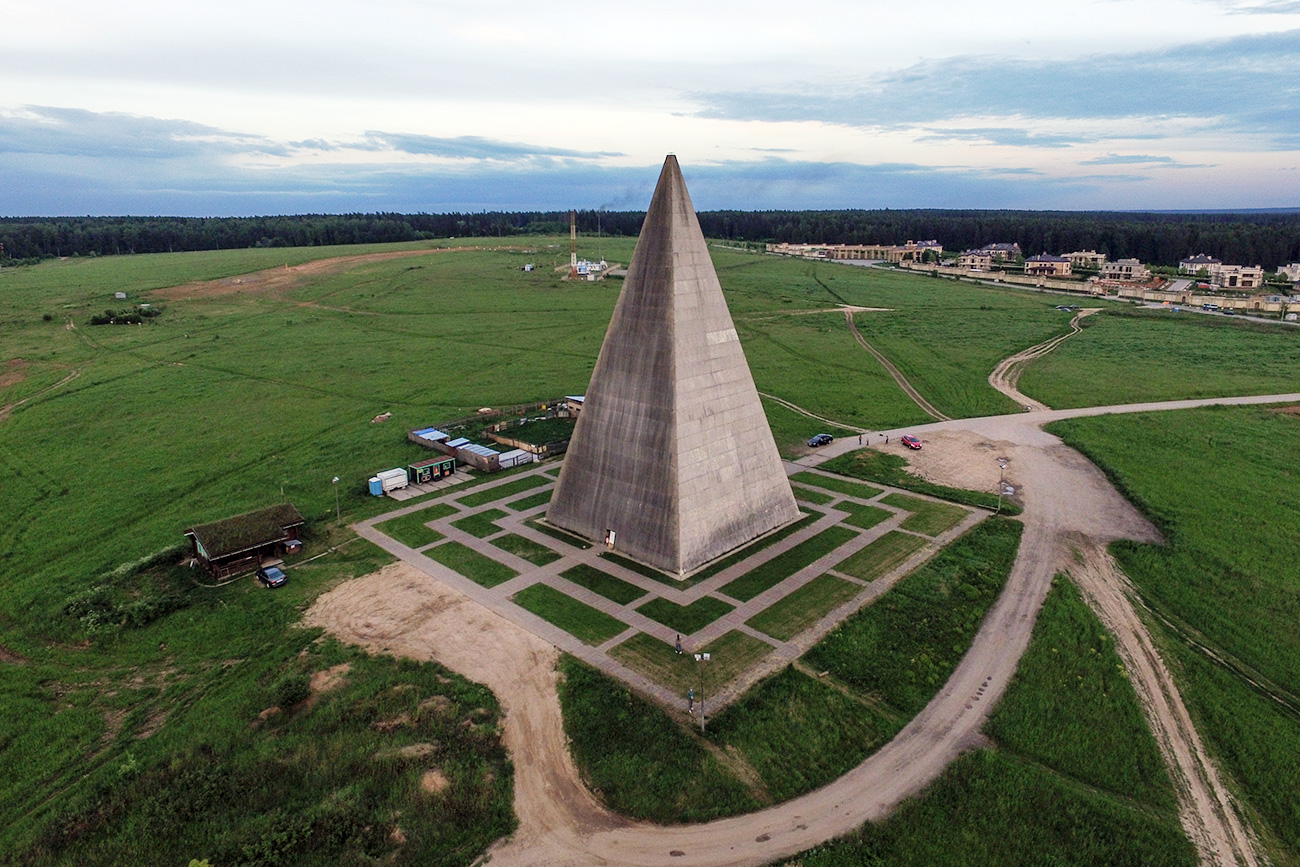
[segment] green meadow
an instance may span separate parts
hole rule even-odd
[[[1242,792],[1270,853],[1283,864],[1300,852],[1300,801],[1293,781],[1300,778],[1300,636],[1295,627],[1300,614],[1300,541],[1289,518],[1300,506],[1300,492],[1295,473],[1295,456],[1300,446],[1300,416],[1270,408],[1217,408],[1075,420],[1053,424],[1052,429],[1097,462],[1118,486],[1154,520],[1169,542],[1162,546],[1116,543],[1111,549],[1155,615],[1155,630],[1202,737]]]
[[[337,647],[297,624],[318,593],[391,561],[346,527],[392,508],[365,490],[369,475],[429,457],[405,439],[406,429],[584,390],[622,283],[563,283],[551,268],[567,258],[567,239],[531,238],[501,249],[442,251],[323,271],[268,288],[238,276],[341,255],[443,249],[460,242],[69,259],[0,271],[0,798],[0,851],[16,863],[374,863],[470,864],[511,827],[511,776],[492,695],[446,671]],[[1300,852],[1300,809],[1292,792],[1300,735],[1286,705],[1262,698],[1240,673],[1286,697],[1300,692],[1293,513],[1297,419],[1254,409],[1167,417],[1073,421],[1061,433],[1088,451],[1167,532],[1168,548],[1120,547],[1116,553],[1158,615],[1192,710],[1278,854]],[[899,273],[715,250],[717,269],[759,390],[850,426],[878,430],[927,420],[850,334],[839,304],[883,308],[855,314],[856,327],[944,413],[963,417],[1015,410],[986,380],[999,359],[1067,330],[1056,298]],[[586,738],[663,751],[667,777],[612,759],[598,791],[626,813],[687,821],[743,811],[825,782],[882,743],[941,674],[977,615],[965,609],[961,623],[924,637],[928,669],[882,684],[851,659],[875,625],[824,649],[840,690],[794,667],[774,675],[719,717],[706,746],[676,720],[655,718],[613,686],[566,667],[565,712],[579,757]],[[1294,331],[1171,317],[1103,314],[1054,354],[1029,366],[1020,386],[1053,405],[1292,390],[1300,372]],[[989,793],[988,834],[1046,808],[1062,808],[1077,829],[1117,826],[1140,855],[1168,836],[1163,805],[1148,797],[1149,826],[1110,803],[1112,782],[1024,747],[964,758],[933,790],[948,804],[964,786]],[[287,587],[267,592],[249,578],[206,587],[181,562],[186,527],[291,500],[307,519],[304,553],[289,560]],[[764,400],[781,453],[800,455],[813,432],[852,433]],[[538,477],[495,491],[448,493],[468,508],[517,491],[511,509],[541,506]],[[862,453],[825,468],[883,484],[907,474]],[[427,551],[486,584],[510,579],[445,542]],[[145,301],[162,312],[141,325],[90,325],[91,316]],[[538,613],[576,628],[588,618],[565,599],[532,599]],[[348,663],[345,685],[302,700],[311,675]],[[613,702],[636,735],[619,740],[584,713],[607,712]],[[446,511],[400,519],[402,537],[424,545],[440,540],[422,524]],[[945,821],[922,801],[899,814],[913,834]],[[840,595],[797,599],[779,614],[800,623]],[[507,535],[494,543],[536,562],[546,554]],[[632,239],[603,239],[605,258],[627,262]],[[976,531],[983,564],[1008,542]],[[223,280],[216,290],[157,291],[202,280]],[[930,612],[934,599],[900,593],[898,603]],[[762,591],[762,580],[732,587],[747,596]],[[662,612],[691,622],[715,612]],[[1197,642],[1221,652],[1222,665],[1194,648]],[[985,605],[985,584],[967,591]],[[824,732],[798,724],[827,719]]]

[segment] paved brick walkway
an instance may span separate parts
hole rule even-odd
[[[506,504],[554,488],[553,464],[414,503],[353,525],[359,535],[561,649],[649,695],[669,707],[684,707],[686,698],[617,660],[609,651],[640,631],[672,646],[679,633],[636,610],[655,597],[685,606],[709,596],[734,608],[691,635],[681,635],[686,653],[705,646],[734,630],[769,645],[772,651],[725,685],[709,690],[709,712],[714,715],[758,681],[794,661],[848,616],[877,598],[942,548],[988,516],[984,510],[962,507],[968,513],[960,522],[934,538],[900,528],[910,513],[879,501],[900,490],[872,484],[881,492],[862,498],[819,488],[832,498],[826,505],[800,505],[817,519],[798,530],[697,583],[677,586],[650,578],[604,557],[605,548],[562,541],[529,525],[529,521],[546,512],[547,503],[520,511]],[[786,642],[746,625],[750,619],[827,572],[862,589]],[[511,596],[535,584],[544,584],[626,624],[626,630],[594,647],[514,603]],[[853,531],[852,538],[748,601],[731,598],[722,587],[836,525]],[[923,537],[927,543],[890,572],[868,583],[832,568],[891,531]],[[427,552],[449,541],[456,542],[519,573],[516,577],[488,589],[431,558]],[[460,511],[427,523],[447,538],[415,550],[381,532],[375,525],[438,503],[451,503]],[[646,591],[644,596],[622,605],[566,579],[560,574],[583,563]],[[560,558],[540,567],[493,544],[494,540],[513,533],[555,552]],[[456,502],[456,498],[535,476],[546,480],[528,491],[514,491],[498,500],[471,507]],[[845,502],[874,506],[894,514],[868,530],[842,523],[851,513],[835,507]],[[507,513],[493,522],[500,530],[481,538],[452,525],[455,521],[494,509]],[[833,447],[785,465],[788,473],[805,472],[832,477],[812,467],[842,450]],[[900,492],[919,499],[933,499],[911,492]]]

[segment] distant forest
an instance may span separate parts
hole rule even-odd
[[[901,243],[907,240],[937,239],[947,251],[959,251],[995,242],[1017,242],[1026,255],[1095,249],[1113,259],[1133,257],[1151,265],[1170,266],[1191,255],[1205,253],[1233,264],[1261,265],[1269,270],[1300,260],[1300,211],[1246,213],[1158,213],[946,210],[847,210],[839,211],[711,211],[698,214],[706,237],[741,242],[843,243]],[[568,233],[568,212],[405,214],[390,213],[229,218],[104,217],[0,218],[0,264],[21,264],[52,257],[114,255],[258,247],[342,245],[459,237],[507,237]],[[645,212],[578,211],[578,226],[582,234],[637,235]]]

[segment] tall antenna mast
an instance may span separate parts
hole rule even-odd
[[[576,210],[570,210],[571,262],[570,279],[576,279],[578,275],[577,261],[576,230]]]

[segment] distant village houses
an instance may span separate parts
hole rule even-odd
[[[904,245],[856,244],[797,244],[783,243],[766,245],[767,253],[833,260],[857,260],[882,261],[896,264],[905,261],[921,261],[927,251],[937,256],[943,253],[943,247],[937,240],[915,241],[909,240]]]
[[[1199,254],[1179,261],[1179,270],[1188,274],[1195,274],[1201,270],[1205,270],[1207,274],[1211,274],[1222,264],[1221,260],[1213,258],[1205,254]]]
[[[1060,277],[1070,276],[1072,272],[1070,259],[1045,253],[1028,258],[1025,262],[1024,273],[1029,276]]]
[[[1264,281],[1264,275],[1263,268],[1259,266],[1221,265],[1211,273],[1211,285],[1223,289],[1255,289],[1261,287]]]
[[[1065,258],[1069,259],[1073,269],[1099,269],[1108,259],[1107,254],[1089,250],[1087,251],[1079,251],[1063,254]]]
[[[988,244],[974,252],[988,255],[994,261],[1014,261],[1022,257],[1022,250],[1017,242],[997,243]]]
[[[1136,258],[1126,258],[1111,262],[1104,262],[1100,263],[1099,279],[1103,281],[1116,282],[1140,282],[1150,279],[1151,271]]]

